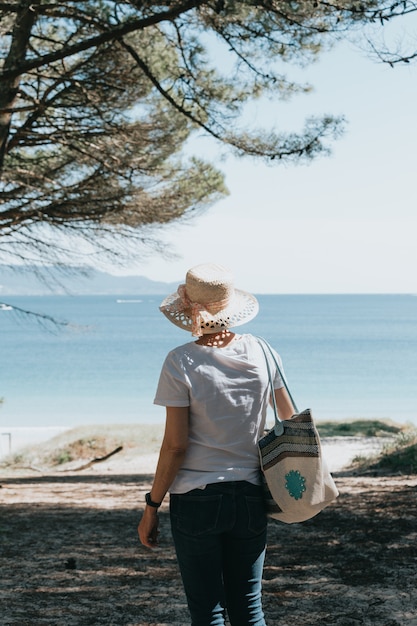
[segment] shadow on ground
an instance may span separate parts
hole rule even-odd
[[[2,480],[0,494],[1,626],[65,625],[90,626],[176,626],[190,624],[175,560],[166,505],[161,512],[161,546],[158,552],[148,551],[139,544],[136,533],[145,491],[149,488],[150,476],[109,476],[72,474]],[[417,572],[416,522],[417,504],[416,491],[417,477],[364,477],[341,475],[337,480],[341,494],[338,501],[312,520],[298,525],[270,524],[269,545],[264,575],[264,607],[269,626],[316,626],[325,621],[332,626],[417,626],[417,602],[415,598],[415,583]]]

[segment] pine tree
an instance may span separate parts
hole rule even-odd
[[[315,0],[226,0],[106,1],[68,2],[33,0],[0,3],[2,65],[0,75],[0,259],[9,259],[79,262],[78,254],[99,251],[122,258],[128,241],[134,244],[153,239],[150,227],[191,215],[227,193],[221,172],[209,162],[189,155],[188,140],[200,131],[239,155],[279,162],[307,161],[329,149],[329,141],[341,132],[342,120],[328,115],[308,120],[300,133],[242,127],[242,116],[248,103],[266,94],[280,100],[308,90],[308,86],[294,84],[282,71],[285,63],[309,63],[348,29],[394,13],[400,4],[384,8],[378,0],[350,0],[339,5]]]

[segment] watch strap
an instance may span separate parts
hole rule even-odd
[[[145,494],[145,501],[147,505],[152,507],[155,508],[159,508],[161,505],[161,503],[157,503],[152,500],[150,492],[149,492]]]

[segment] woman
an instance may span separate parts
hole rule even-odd
[[[172,533],[193,626],[225,625],[226,610],[232,626],[265,625],[261,601],[261,583],[266,544],[267,521],[263,503],[257,442],[264,430],[267,408],[270,396],[268,375],[263,352],[255,337],[249,334],[237,335],[230,329],[251,320],[258,312],[257,299],[249,293],[235,289],[231,272],[219,265],[203,264],[188,270],[185,284],[162,302],[160,309],[172,323],[193,333],[197,339],[173,350],[168,354],[162,369],[154,403],[166,407],[166,427],[152,488],[146,496],[146,507],[138,528],[139,537],[144,546],[151,548],[157,546],[158,528],[158,508],[169,490],[170,494],[170,512]],[[294,409],[278,373],[275,369],[274,389],[280,419],[289,419],[294,413]]]

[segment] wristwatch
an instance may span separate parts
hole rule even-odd
[[[152,501],[150,492],[149,492],[145,494],[145,501],[148,506],[150,506],[154,508],[158,508],[161,506],[161,502],[159,503]]]

